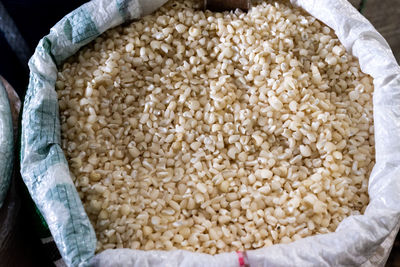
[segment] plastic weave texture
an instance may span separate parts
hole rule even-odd
[[[51,29],[49,34],[41,40],[29,63],[30,73],[29,84],[25,98],[22,119],[21,154],[21,174],[33,199],[49,225],[50,230],[67,265],[72,266],[85,265],[94,254],[96,245],[96,237],[70,176],[66,159],[60,146],[60,127],[57,96],[54,88],[57,75],[57,67],[67,58],[75,53],[81,47],[90,42],[107,29],[118,25],[129,19],[138,18],[141,13],[141,9],[137,0],[100,0],[87,3],[66,16]]]
[[[138,18],[143,14],[148,14],[166,2],[165,0],[150,1],[142,0],[97,0],[88,3],[69,14],[53,27],[48,35],[41,40],[29,64],[31,75],[23,109],[21,147],[21,173],[31,195],[48,224],[63,258],[68,266],[233,266],[240,266],[236,252],[213,255],[183,251],[144,251],[125,249],[107,250],[95,256],[96,237],[70,176],[68,166],[60,145],[60,126],[55,82],[57,77],[57,66],[83,46],[108,29],[130,19]],[[292,4],[301,7],[333,29],[346,49],[360,60],[361,70],[374,78],[374,121],[376,145],[376,164],[370,177],[369,184],[370,203],[367,208],[364,215],[351,216],[343,220],[335,232],[306,238],[284,245],[278,245],[246,252],[250,266],[345,266],[378,265],[386,260],[384,250],[388,251],[393,241],[393,233],[397,233],[400,213],[400,69],[387,43],[368,21],[345,0],[291,0]]]

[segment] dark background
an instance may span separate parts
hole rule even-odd
[[[56,23],[65,15],[87,1],[80,0],[63,1],[35,0],[1,0],[8,13],[13,19],[17,27],[27,44],[32,55],[37,44],[42,37],[48,34],[51,27]],[[0,266],[51,266],[51,262],[49,258],[49,249],[41,245],[38,234],[32,231],[34,214],[32,214],[32,206],[30,206],[30,200],[26,193],[20,177],[18,175],[18,169],[12,187],[12,194],[17,201],[16,204],[20,211],[16,218],[17,222],[13,233],[9,257],[9,260],[0,262]],[[400,60],[400,0],[348,0],[357,8],[362,8],[363,13],[386,39],[391,46],[394,53],[398,61]],[[0,30],[0,74],[8,80],[18,93],[22,100],[28,81],[28,72],[25,64],[21,63],[5,40],[2,32]],[[388,261],[387,266],[400,266],[400,240],[397,240]],[[0,250],[0,260],[2,255]]]
[[[70,0],[66,1],[56,0],[1,0],[8,13],[13,19],[18,29],[25,40],[32,55],[40,39],[49,33],[50,28],[58,22],[61,18],[87,1],[81,0]],[[0,74],[8,80],[20,96],[23,97],[28,81],[28,76],[27,69],[21,65],[18,59],[5,40],[2,32],[0,32],[0,57],[1,61],[0,68]]]

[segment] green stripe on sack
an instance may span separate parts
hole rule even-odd
[[[131,18],[130,13],[128,7],[129,9],[129,2],[130,4],[131,0],[117,0],[116,2],[118,9],[119,12],[121,16],[124,20],[130,20]]]
[[[38,103],[35,112],[29,113],[29,122],[31,127],[34,133],[28,137],[28,144],[31,145],[35,144],[35,145],[39,150],[39,154],[47,154],[40,152],[44,152],[43,149],[48,149],[48,146],[52,144],[60,144],[60,128],[58,114],[58,104],[57,100],[53,99],[43,99],[42,102]]]
[[[54,88],[57,77],[57,66],[62,65],[65,60],[103,32],[124,22],[129,19],[140,17],[140,6],[137,0],[92,0],[66,16],[50,29],[50,33],[41,40],[29,63],[31,73],[27,92],[25,97],[21,125],[22,132],[20,157],[21,161],[21,173],[25,183],[40,213],[46,221],[63,258],[68,266],[86,266],[95,253],[96,245],[96,238],[94,230],[85,211],[69,173],[67,161],[60,145],[61,136],[57,93]],[[42,222],[44,233],[48,234],[46,224]]]
[[[84,7],[82,7],[69,14],[64,24],[64,32],[68,40],[75,44],[82,42],[92,37],[100,34],[95,24],[91,18],[90,14],[88,13]]]
[[[51,205],[55,208],[57,207],[61,209],[64,208],[69,214],[65,227],[61,229],[55,234],[61,236],[58,238],[64,238],[67,244],[73,244],[76,251],[76,258],[72,259],[72,266],[78,266],[82,262],[84,257],[94,251],[96,244],[95,238],[93,230],[90,226],[90,224],[86,224],[81,220],[82,216],[85,212],[78,196],[75,192],[76,190],[72,184],[58,184],[46,193],[46,198],[52,201]],[[89,243],[86,239],[79,238],[84,236],[85,237],[94,237]]]
[[[45,159],[40,162],[42,163],[32,166],[31,172],[35,179],[32,183],[32,189],[36,190],[36,188],[40,187],[41,183],[43,183],[43,177],[45,177],[45,174],[48,168],[55,165],[62,163],[63,164],[67,164],[65,157],[61,154],[59,153],[62,153],[62,149],[57,145],[51,145],[48,150],[49,150],[48,154],[47,154]]]

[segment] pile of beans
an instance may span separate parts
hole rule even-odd
[[[59,100],[63,149],[66,155],[75,184],[97,234],[97,251],[114,248],[151,249],[171,250],[181,249],[212,254],[230,251],[260,248],[278,243],[288,243],[308,236],[332,232],[345,217],[363,212],[369,201],[367,192],[368,178],[374,163],[374,141],[372,95],[373,91],[372,78],[361,72],[357,59],[347,53],[333,32],[316,19],[286,2],[259,1],[246,13],[239,11],[218,13],[196,10],[195,1],[171,1],[155,13],[129,25],[109,30],[66,62],[58,74],[57,89]]]

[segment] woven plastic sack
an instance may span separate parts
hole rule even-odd
[[[110,266],[242,266],[243,260],[240,253],[225,253],[213,256],[205,254],[182,251],[145,251],[125,249],[107,250],[95,256],[96,237],[71,179],[65,157],[60,146],[60,127],[55,83],[57,76],[57,66],[83,46],[108,29],[130,19],[137,18],[154,10],[167,1],[125,0],[96,0],[88,3],[69,14],[53,27],[48,35],[41,40],[29,64],[31,70],[29,87],[25,99],[22,122],[21,159],[21,174],[33,198],[47,222],[65,262],[70,266],[83,266],[87,265]],[[376,149],[376,164],[370,177],[369,184],[370,203],[367,208],[364,215],[351,216],[343,220],[335,232],[306,238],[284,245],[276,245],[266,248],[249,251],[245,254],[246,261],[252,266],[354,266],[384,263],[393,241],[393,236],[397,233],[400,213],[400,124],[400,69],[387,43],[366,19],[345,0],[291,0],[292,4],[301,7],[332,28],[348,51],[359,58],[362,71],[374,77],[374,114]]]
[[[5,198],[7,194],[10,182],[13,167],[14,153],[14,144],[13,127],[11,110],[7,92],[3,83],[0,78],[0,209],[2,206]]]
[[[18,217],[20,213],[21,201],[17,193],[16,184],[16,168],[14,169],[12,162],[14,159],[15,155],[12,151],[11,162],[9,162],[7,166],[10,170],[11,175],[10,180],[10,185],[2,206],[0,209],[0,261],[2,266],[20,266],[28,264],[29,258],[18,255],[23,251],[21,244],[25,241],[20,238],[23,234],[19,232],[20,228],[20,224],[18,224]],[[10,116],[12,120],[13,129],[12,130],[13,136],[10,138],[16,138],[18,133],[19,112],[21,105],[20,99],[15,91],[11,86],[4,78],[0,76],[0,84],[1,90],[5,89],[7,99],[10,105]]]

